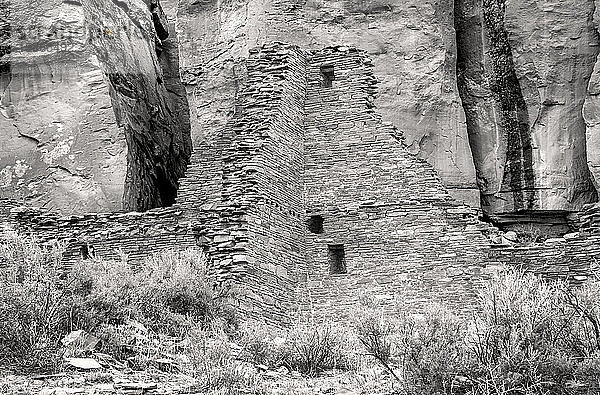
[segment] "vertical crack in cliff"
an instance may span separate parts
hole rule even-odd
[[[129,7],[125,10],[112,0],[83,0],[83,6],[87,24],[91,34],[90,40],[109,82],[110,94],[116,118],[124,130],[128,149],[127,166],[123,203],[124,209],[140,211],[172,205],[177,195],[179,179],[184,176],[191,154],[191,132],[187,97],[179,73],[179,59],[177,39],[168,35],[169,29],[166,17],[157,1],[152,0],[147,3],[148,9],[134,9]],[[118,31],[114,26],[127,26]],[[131,2],[131,7],[139,6]]]
[[[477,172],[478,182],[482,196],[482,207],[489,207],[498,192],[512,192],[514,210],[532,209],[535,193],[531,133],[527,108],[515,70],[508,35],[504,25],[505,0],[455,0],[455,25],[457,44],[457,82],[466,116],[468,134]],[[489,150],[495,153],[491,164],[489,158]],[[501,153],[505,146],[506,154]]]

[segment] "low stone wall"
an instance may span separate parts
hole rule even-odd
[[[173,246],[180,248],[192,247],[196,245],[190,223],[182,219],[181,212],[174,208],[155,209],[144,213],[126,213],[94,214],[66,217],[62,217],[36,209],[19,207],[11,209],[7,221],[12,228],[22,233],[35,236],[40,242],[44,243],[54,240],[60,240],[66,244],[65,263],[68,267],[75,264],[81,257],[94,254],[107,259],[116,259],[125,255],[132,264],[138,264],[147,256]]]

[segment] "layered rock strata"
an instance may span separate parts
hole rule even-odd
[[[50,0],[44,3],[18,0],[0,1],[0,129],[0,195],[67,214],[72,213],[117,210],[123,208],[121,203],[126,169],[126,145],[123,131],[117,125],[107,87],[95,55],[86,44],[86,29],[81,5],[75,1]]]

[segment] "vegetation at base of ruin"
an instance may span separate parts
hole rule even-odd
[[[100,339],[97,351],[134,364],[140,355],[159,354],[175,344],[173,339],[186,339],[199,331],[214,333],[218,330],[228,335],[236,331],[238,323],[227,290],[214,284],[209,280],[204,256],[196,251],[167,251],[149,258],[136,272],[125,260],[109,261],[90,258],[71,270],[64,270],[61,257],[64,250],[60,244],[42,247],[34,240],[22,237],[12,232],[1,232],[0,237],[0,351],[0,364],[18,369],[53,371],[60,367],[64,350],[60,341],[71,331],[84,330]]]
[[[9,231],[0,234],[0,366],[14,370],[49,371],[67,369],[65,356],[91,357],[111,368],[182,373],[193,378],[195,392],[268,394],[270,390],[265,371],[286,375],[297,372],[305,377],[315,377],[332,370],[349,372],[365,393],[373,393],[374,382],[386,382],[388,393],[407,394],[567,394],[599,391],[600,384],[600,281],[593,280],[576,289],[562,282],[545,282],[532,275],[508,269],[497,274],[480,292],[477,312],[468,317],[460,317],[440,305],[433,305],[421,314],[412,315],[392,305],[382,306],[366,294],[351,314],[352,320],[346,324],[321,323],[312,317],[298,317],[291,328],[278,329],[253,322],[238,323],[230,294],[210,280],[204,257],[196,251],[166,251],[151,258],[136,271],[123,260],[105,261],[92,258],[66,272],[62,266],[62,245],[43,246]],[[63,340],[74,330],[83,330],[99,342],[90,348],[74,348]],[[290,383],[286,393],[299,393]]]
[[[257,365],[263,365],[268,368],[275,369],[283,367],[290,371],[295,371],[307,376],[315,376],[328,370],[353,370],[357,368],[359,355],[356,350],[356,339],[352,334],[352,328],[338,324],[319,323],[309,319],[299,321],[290,328],[283,330],[278,330],[256,323],[248,324],[241,329],[238,341],[243,347],[242,355],[244,359]]]
[[[595,279],[576,289],[569,288],[565,282],[545,282],[533,275],[514,270],[507,270],[500,273],[480,291],[478,312],[469,318],[461,318],[440,306],[433,306],[419,317],[402,314],[384,314],[370,303],[363,303],[363,314],[357,322],[359,338],[365,349],[389,371],[405,394],[564,394],[596,392],[600,389],[600,283]]]

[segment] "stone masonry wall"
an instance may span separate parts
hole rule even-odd
[[[482,232],[489,230],[488,225],[478,221],[475,210],[455,203],[430,165],[410,154],[402,144],[400,134],[391,125],[383,123],[373,107],[373,98],[376,92],[376,82],[370,62],[363,52],[345,47],[336,47],[315,53],[310,66],[306,107],[305,182],[305,197],[308,216],[320,215],[324,218],[323,233],[317,234],[306,231],[306,265],[304,269],[306,305],[319,315],[343,316],[349,313],[349,307],[357,303],[361,293],[371,293],[386,306],[393,306],[389,301],[395,300],[415,312],[431,301],[439,300],[465,307],[474,297],[474,291],[489,274],[488,264],[482,254],[489,242]],[[328,245],[344,245],[347,270],[346,274],[330,274]],[[327,86],[324,71],[333,67],[332,87]]]
[[[220,268],[220,272],[236,273],[240,304],[246,315],[274,322],[284,322],[293,300],[290,296],[295,288],[295,267],[301,260],[300,250],[303,208],[301,175],[304,163],[302,150],[303,144],[303,110],[306,85],[306,63],[305,54],[291,45],[272,44],[253,51],[246,63],[246,76],[236,100],[236,113],[221,133],[220,141],[209,143],[221,156],[215,160],[220,167],[220,198],[216,203],[220,216],[220,232],[211,236],[206,229],[198,230],[208,244],[211,257]],[[191,195],[185,191],[185,185],[182,197]],[[186,206],[187,202],[181,200],[181,206]]]
[[[63,217],[34,208],[17,207],[12,209],[5,221],[13,228],[21,233],[33,235],[42,243],[57,239],[66,244],[65,263],[67,267],[74,265],[87,253],[110,259],[118,258],[122,254],[127,255],[131,264],[137,264],[149,255],[176,245],[180,248],[193,247],[195,243],[190,223],[182,220],[181,211],[174,208],[161,208],[142,213],[134,213],[89,214],[77,216]],[[84,254],[82,248],[88,249]]]
[[[142,213],[95,214],[62,218],[36,209],[15,208],[16,204],[2,200],[0,212],[15,229],[27,234],[33,234],[43,242],[58,239],[66,242],[65,264],[70,267],[87,254],[94,254],[108,259],[126,255],[131,263],[138,264],[147,256],[164,249],[200,246],[206,251],[218,280],[232,282],[242,311],[248,316],[278,323],[286,322],[287,312],[295,308],[293,295],[296,285],[296,271],[301,259],[303,209],[302,184],[304,131],[303,127],[307,61],[306,54],[293,46],[275,44],[258,48],[246,62],[246,73],[237,95],[236,112],[224,128],[209,134],[212,138],[201,142],[181,184],[177,203],[170,208],[152,210]]]
[[[304,169],[304,103],[306,95],[307,61],[307,54],[292,46],[275,46],[275,50],[278,56],[272,60],[269,69],[271,78],[276,79],[279,72],[284,79],[274,87],[279,97],[279,104],[272,116],[268,130],[255,139],[260,147],[260,153],[249,166],[257,166],[254,171],[259,193],[258,204],[252,206],[249,215],[253,222],[249,228],[249,248],[254,264],[250,266],[244,283],[253,285],[250,294],[254,301],[252,305],[259,315],[267,312],[278,322],[287,322],[290,318],[289,312],[295,308],[295,300],[290,297],[295,292],[297,266],[303,263],[303,221],[304,207],[302,174]],[[269,53],[267,48],[263,48],[261,58]],[[258,88],[263,91],[269,88]]]
[[[596,269],[600,248],[600,206],[590,206],[581,219],[581,231],[539,244],[511,245],[496,229],[478,220],[478,211],[454,201],[431,166],[408,152],[400,134],[392,125],[382,122],[373,105],[377,84],[372,65],[364,52],[349,47],[332,47],[309,53],[290,45],[275,43],[251,51],[240,76],[234,113],[226,124],[206,133],[206,138],[198,142],[185,178],[181,180],[177,203],[171,207],[151,210],[143,213],[115,213],[60,217],[38,209],[26,208],[8,200],[0,200],[0,224],[39,238],[43,243],[57,238],[67,243],[66,265],[74,265],[87,253],[113,259],[125,253],[132,264],[139,264],[145,257],[163,249],[199,247],[206,251],[218,280],[231,282],[238,297],[240,310],[246,317],[281,324],[288,323],[294,310],[311,311],[319,316],[345,317],[364,292],[372,295],[385,307],[401,306],[415,313],[435,300],[467,312],[475,299],[475,292],[491,274],[505,265],[516,265],[552,278],[565,277],[576,283],[584,281]],[[330,270],[329,246],[344,245],[346,273],[332,274]],[[312,217],[319,215],[323,220],[323,232],[308,227]]]

